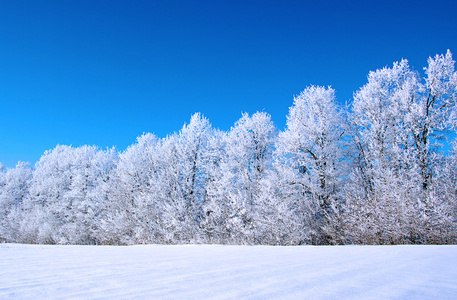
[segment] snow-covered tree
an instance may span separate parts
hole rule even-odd
[[[210,158],[208,150],[208,142],[213,132],[209,120],[198,113],[192,116],[189,124],[185,124],[179,133],[168,136],[164,143],[162,151],[165,159],[164,180],[165,191],[170,195],[164,201],[164,217],[165,227],[169,235],[170,241],[191,242],[189,241],[199,242],[202,237],[202,233],[199,227],[203,217],[203,206],[207,200],[206,183],[208,179],[207,167],[210,162]]]
[[[101,151],[93,146],[84,146],[76,148],[69,146],[58,146],[52,150],[45,153],[36,165],[30,188],[30,196],[25,205],[25,217],[21,225],[25,241],[44,243],[63,243],[80,244],[95,243],[95,232],[97,227],[96,218],[103,208],[103,195],[99,194],[98,186],[105,180],[109,170],[113,166],[114,150]]]
[[[433,184],[434,168],[439,155],[439,150],[442,145],[438,142],[446,137],[443,135],[456,128],[457,122],[457,112],[456,108],[457,96],[457,72],[454,71],[455,62],[452,58],[452,53],[448,50],[446,55],[437,55],[433,58],[428,58],[428,67],[424,68],[426,76],[425,79],[425,84],[419,86],[416,97],[411,101],[411,108],[408,115],[418,162],[420,170],[421,180],[423,190],[427,190]]]
[[[211,127],[209,121],[198,113],[191,117],[190,123],[186,125],[177,133],[172,134],[160,140],[151,134],[145,134],[137,139],[137,143],[131,146],[121,155],[115,172],[110,195],[110,206],[115,215],[107,215],[105,224],[108,230],[113,232],[115,239],[110,243],[118,243],[122,244],[156,242],[172,243],[196,241],[200,239],[199,223],[202,219],[203,205],[206,200],[205,184],[207,180],[207,146],[211,133]]]
[[[457,158],[457,143],[454,141],[451,154],[446,157],[442,166],[435,179],[438,183],[436,184],[439,188],[434,189],[430,203],[433,204],[433,208],[434,212],[433,216],[434,226],[430,228],[433,234],[433,238],[432,242],[441,244],[442,243],[457,243]]]
[[[18,242],[19,236],[19,225],[21,218],[22,204],[25,198],[28,197],[30,183],[32,176],[32,170],[29,164],[24,162],[18,162],[15,168],[5,170],[0,163],[0,241]]]
[[[260,228],[262,203],[262,188],[261,184],[272,165],[272,152],[275,139],[275,128],[269,115],[263,112],[258,112],[250,116],[244,113],[241,119],[237,121],[235,125],[225,137],[225,153],[220,163],[220,169],[221,175],[218,179],[216,196],[225,213],[225,228],[227,238],[233,242],[250,243],[250,244],[259,243],[258,236]]]
[[[407,212],[402,210],[402,200],[406,210],[412,205],[404,197],[413,191],[413,187],[409,184],[413,169],[411,137],[408,131],[408,124],[407,113],[417,88],[418,82],[415,73],[411,71],[406,60],[402,60],[391,68],[385,68],[368,73],[368,81],[354,96],[350,117],[351,133],[354,144],[357,150],[354,154],[355,169],[351,175],[351,180],[346,187],[346,199],[348,216],[348,229],[349,235],[365,236],[367,240],[362,242],[377,243],[383,243],[392,241],[402,235],[399,228],[390,228],[390,226],[399,226],[404,229],[407,216]]]
[[[455,131],[457,123],[457,72],[455,72],[455,62],[449,49],[445,55],[437,55],[428,59],[428,67],[424,68],[425,74],[424,83],[419,84],[417,93],[412,101],[408,116],[410,131],[412,135],[414,148],[414,160],[416,171],[419,192],[416,196],[419,200],[417,204],[417,214],[414,220],[415,242],[422,243],[436,242],[444,226],[443,220],[449,220],[448,216],[452,213],[452,209],[455,199],[439,196],[446,185],[446,180],[443,181],[441,174],[446,174],[446,159],[443,148],[450,145],[448,139],[449,133]]]
[[[160,230],[158,224],[157,226],[160,210],[157,205],[154,193],[161,188],[156,186],[156,179],[161,167],[158,157],[159,155],[160,140],[152,134],[148,133],[138,137],[136,143],[128,147],[124,152],[119,155],[119,160],[110,180],[108,197],[107,210],[103,217],[102,227],[109,233],[105,243],[123,244],[144,243],[159,240]]]
[[[287,117],[287,129],[280,134],[277,146],[277,159],[279,163],[279,169],[284,180],[283,188],[285,197],[292,201],[294,208],[297,212],[298,223],[305,229],[303,238],[314,243],[331,243],[336,242],[334,223],[339,213],[339,196],[342,175],[343,142],[344,128],[342,118],[335,102],[335,93],[333,89],[316,86],[309,86],[300,95],[296,97]]]
[[[212,133],[208,141],[206,171],[206,181],[205,186],[206,194],[205,201],[203,205],[203,217],[200,223],[202,238],[208,243],[217,243],[221,244],[228,243],[229,234],[227,230],[227,221],[229,218],[230,212],[228,203],[222,195],[224,194],[224,188],[221,184],[224,175],[222,171],[221,167],[227,160],[227,133],[224,131],[213,129]]]
[[[181,174],[180,180],[184,188],[184,197],[186,200],[186,209],[191,218],[195,219],[199,217],[201,212],[201,207],[205,199],[205,195],[204,184],[206,180],[206,172],[205,168],[207,161],[207,146],[209,137],[211,133],[211,126],[208,120],[198,113],[192,116],[189,124],[184,126],[179,133],[176,146],[178,151]]]
[[[384,68],[369,74],[367,83],[355,94],[350,120],[353,140],[357,150],[355,159],[356,165],[351,180],[346,189],[348,209],[348,231],[363,243],[395,243],[404,242],[421,243],[426,242],[431,231],[425,228],[436,227],[433,220],[438,220],[433,208],[438,187],[433,179],[438,173],[443,157],[439,141],[445,138],[444,133],[455,127],[455,102],[457,81],[452,56],[449,51],[446,55],[439,55],[429,59],[429,65],[426,69],[425,83],[421,83],[418,73],[412,71],[406,60],[394,64],[392,68]]]

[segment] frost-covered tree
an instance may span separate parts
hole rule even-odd
[[[443,147],[449,144],[447,140],[448,134],[456,129],[457,121],[457,109],[456,105],[457,95],[457,72],[455,72],[455,62],[449,49],[445,55],[438,55],[428,59],[428,67],[424,68],[425,72],[425,83],[421,84],[420,89],[412,104],[410,114],[410,125],[415,147],[415,161],[420,178],[421,192],[417,197],[421,200],[418,204],[418,216],[415,221],[417,243],[437,242],[442,234],[443,221],[448,219],[455,201],[453,198],[442,198],[438,196],[444,187],[445,181],[439,178],[442,173],[445,160]]]
[[[455,129],[457,124],[457,112],[456,108],[457,94],[457,74],[454,69],[455,62],[452,58],[452,53],[448,50],[446,55],[438,55],[428,59],[428,67],[424,68],[426,76],[424,84],[419,85],[415,98],[411,100],[411,108],[408,115],[412,134],[414,139],[414,144],[421,177],[422,188],[425,192],[433,184],[434,168],[442,146],[440,142],[450,130]]]
[[[98,243],[97,239],[99,235],[99,225],[100,215],[105,208],[106,198],[106,191],[104,186],[109,179],[110,173],[114,166],[116,155],[113,149],[105,151],[101,151],[97,148],[92,146],[82,146],[74,149],[73,158],[73,164],[71,170],[71,181],[68,192],[65,194],[66,202],[70,205],[68,217],[70,218],[61,230],[71,240],[70,243],[79,243],[86,244]]]
[[[206,183],[208,179],[207,167],[210,160],[208,149],[208,143],[212,133],[211,125],[208,119],[197,113],[192,116],[189,124],[185,124],[179,133],[169,137],[166,146],[168,149],[166,150],[169,160],[167,171],[173,181],[168,183],[171,188],[170,192],[177,195],[165,202],[165,212],[169,215],[163,219],[172,221],[168,224],[169,231],[176,234],[175,238],[184,242],[192,241],[197,242],[201,239],[202,234],[199,225],[203,217],[203,206],[207,200]]]
[[[455,127],[455,112],[456,76],[452,57],[449,51],[445,56],[439,55],[429,59],[429,65],[426,69],[426,77],[423,84],[417,73],[411,70],[406,60],[394,64],[392,68],[384,68],[369,74],[367,83],[355,94],[350,120],[353,140],[357,150],[355,159],[356,165],[351,180],[347,186],[348,230],[361,243],[401,243],[405,242],[420,243],[426,242],[431,233],[429,229],[435,227],[436,214],[433,210],[437,186],[433,178],[438,174],[443,157],[439,141],[445,138],[444,133]]]
[[[156,194],[162,188],[159,184],[161,175],[162,163],[160,159],[161,141],[152,134],[148,133],[138,137],[136,143],[128,147],[124,152],[119,155],[119,160],[110,180],[107,206],[107,210],[103,218],[102,226],[109,234],[104,243],[124,244],[143,243],[156,241],[160,241],[161,228],[158,223],[161,211]]]
[[[24,218],[21,224],[21,230],[25,241],[29,242],[48,243],[79,244],[96,243],[97,217],[103,208],[104,196],[99,194],[99,185],[103,182],[113,165],[114,150],[101,151],[93,146],[84,146],[76,148],[69,146],[58,146],[52,150],[45,153],[36,165],[30,188],[30,195],[25,204]]]
[[[206,168],[208,160],[207,146],[212,130],[209,121],[198,113],[191,117],[190,123],[183,126],[181,130],[162,139],[157,138],[149,133],[138,138],[137,142],[120,155],[119,163],[115,173],[110,203],[117,215],[106,222],[116,233],[116,243],[145,243],[149,242],[180,243],[200,240],[200,230],[199,226],[203,213],[203,205],[206,200],[206,193],[205,184],[207,180],[207,173]]]
[[[402,235],[398,226],[404,229],[408,217],[406,209],[410,207],[412,203],[407,202],[409,193],[417,193],[410,184],[413,169],[411,137],[409,133],[407,114],[411,104],[411,100],[416,91],[418,83],[415,72],[411,72],[407,60],[403,60],[399,63],[394,63],[392,68],[384,68],[368,74],[368,81],[354,96],[350,117],[351,133],[356,150],[354,154],[355,169],[351,175],[351,179],[346,187],[346,198],[349,236],[354,235],[369,243],[384,243],[393,241]]]
[[[432,242],[437,243],[457,243],[457,158],[457,143],[454,141],[451,154],[446,157],[440,170],[435,179],[439,183],[435,184],[440,188],[435,189],[430,202],[433,206],[434,213],[433,216],[434,226],[430,229],[433,234],[433,238]]]
[[[219,130],[213,129],[212,133],[208,141],[206,172],[207,177],[205,185],[206,193],[205,201],[203,205],[203,217],[200,223],[202,238],[208,243],[215,243],[222,244],[227,243],[230,235],[227,229],[227,221],[230,215],[230,211],[228,203],[223,196],[225,191],[223,185],[221,185],[222,179],[224,175],[221,168],[223,164],[227,161],[227,132]]]
[[[316,86],[310,86],[294,99],[294,104],[290,109],[287,118],[287,129],[280,134],[277,146],[277,159],[279,163],[279,169],[284,180],[283,186],[285,198],[292,202],[298,218],[296,223],[303,227],[304,241],[309,241],[313,243],[331,243],[338,242],[334,226],[339,213],[339,196],[342,175],[343,143],[344,128],[342,118],[335,102],[335,93],[333,89]]]
[[[21,219],[22,204],[25,198],[28,197],[30,183],[32,176],[32,169],[28,163],[22,162],[18,162],[15,168],[5,170],[3,166],[0,163],[0,241],[17,242],[20,237],[19,230],[19,226]]]
[[[205,167],[207,163],[207,146],[209,137],[211,133],[211,126],[208,120],[198,113],[192,116],[189,124],[184,126],[179,133],[176,146],[179,157],[179,167],[181,171],[181,182],[184,188],[184,197],[186,201],[186,209],[191,218],[198,218],[201,211],[201,207],[205,199],[205,195],[204,184],[206,180],[206,173]]]
[[[251,116],[244,114],[235,124],[225,137],[225,155],[221,157],[220,168],[221,176],[218,178],[216,196],[218,202],[224,209],[226,237],[232,242],[255,244],[259,242],[259,233],[261,229],[261,213],[263,209],[262,194],[262,182],[265,178],[272,165],[272,152],[275,139],[275,128],[270,116],[263,112],[257,112]]]

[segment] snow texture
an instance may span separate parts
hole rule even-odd
[[[457,246],[309,246],[283,247],[261,246],[221,246],[199,245],[172,246],[164,245],[112,246],[73,246],[0,244],[0,299],[7,299],[205,299],[445,299],[455,299],[457,292]]]

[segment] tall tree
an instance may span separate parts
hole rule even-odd
[[[424,84],[420,85],[416,96],[412,101],[409,113],[410,127],[414,140],[414,145],[416,149],[416,154],[420,170],[422,187],[424,191],[428,189],[433,182],[435,160],[440,146],[439,141],[444,139],[446,134],[451,130],[456,128],[457,122],[457,112],[456,108],[457,94],[457,74],[454,69],[455,62],[452,58],[452,53],[448,50],[446,55],[437,55],[433,58],[428,58],[428,67],[424,68],[426,76]]]
[[[123,152],[119,156],[119,160],[110,180],[108,197],[107,210],[103,217],[102,227],[109,233],[106,243],[123,244],[146,243],[156,241],[162,241],[161,234],[161,228],[159,224],[160,214],[161,214],[157,195],[158,191],[162,188],[159,184],[159,177],[161,176],[162,164],[160,157],[161,145],[162,141],[152,134],[147,133],[138,137],[135,144],[131,145]]]
[[[272,165],[272,155],[275,138],[275,128],[270,116],[263,112],[257,112],[251,116],[245,114],[238,120],[225,137],[225,154],[220,164],[221,177],[217,179],[219,203],[223,205],[226,212],[226,223],[227,237],[233,242],[254,244],[259,243],[258,236],[261,224],[260,215],[263,203],[261,198],[262,192],[261,183],[265,178]]]
[[[20,239],[19,226],[21,220],[22,204],[24,200],[28,197],[30,183],[32,176],[32,169],[28,163],[18,162],[15,168],[5,170],[0,163],[0,241],[16,242]]]
[[[411,135],[409,134],[407,113],[417,89],[418,81],[415,73],[410,70],[407,60],[403,60],[389,68],[385,68],[368,73],[368,82],[355,94],[350,116],[351,134],[356,148],[354,160],[356,168],[352,175],[352,181],[346,186],[348,207],[351,205],[348,226],[349,235],[356,233],[358,237],[365,236],[368,240],[362,241],[372,243],[385,243],[395,239],[402,235],[396,226],[405,227],[406,217],[406,212],[401,211],[401,199],[413,188],[408,180],[413,174]],[[406,208],[412,205],[405,200]]]
[[[108,170],[113,164],[114,150],[101,151],[93,146],[85,146],[74,148],[67,146],[58,146],[52,150],[45,153],[40,159],[36,166],[30,188],[30,196],[25,205],[25,217],[22,222],[22,230],[26,241],[45,243],[63,243],[80,244],[95,243],[96,217],[102,209],[103,203],[98,195],[98,185],[104,181]]]
[[[357,168],[352,175],[352,183],[347,186],[347,202],[353,212],[349,217],[350,232],[361,238],[360,242],[369,243],[427,242],[430,231],[436,218],[432,208],[437,186],[433,179],[438,173],[443,157],[441,140],[445,140],[445,133],[455,127],[455,103],[457,80],[451,53],[439,55],[429,59],[429,65],[425,70],[426,76],[423,84],[417,74],[411,70],[406,59],[394,64],[392,68],[385,68],[369,73],[368,82],[355,95],[352,107],[351,122],[353,140],[358,149],[356,158]]]
[[[280,134],[277,147],[279,159],[281,163],[280,167],[283,173],[283,177],[286,181],[284,188],[288,189],[287,196],[293,199],[294,205],[301,215],[303,226],[308,231],[306,237],[313,243],[331,243],[336,242],[335,232],[332,226],[333,220],[338,216],[339,210],[338,198],[341,186],[344,126],[339,111],[335,102],[335,93],[333,89],[316,86],[310,86],[294,99],[294,104],[290,109],[287,118],[287,129]]]

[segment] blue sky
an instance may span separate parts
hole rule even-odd
[[[20,160],[35,163],[46,150],[54,148],[57,144],[114,146],[121,151],[134,142],[136,137],[144,132],[152,132],[161,137],[180,129],[193,113],[200,112],[209,118],[214,127],[226,130],[245,112],[267,111],[279,129],[284,128],[287,113],[294,96],[311,84],[330,86],[336,89],[338,102],[349,102],[354,92],[365,83],[368,72],[391,64],[405,57],[415,69],[422,72],[428,57],[450,49],[457,57],[457,1],[237,1],[65,1],[0,1],[0,162],[11,168]]]

